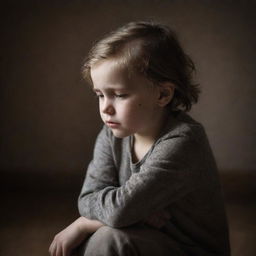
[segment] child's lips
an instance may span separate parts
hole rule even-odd
[[[117,128],[120,124],[120,123],[110,121],[106,121],[106,123],[109,127],[113,128]]]

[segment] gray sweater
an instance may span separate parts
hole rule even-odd
[[[97,138],[93,158],[89,165],[78,203],[80,215],[88,218],[98,220],[111,227],[120,228],[140,223],[155,212],[164,209],[168,211],[172,217],[166,226],[160,230],[177,241],[188,255],[226,255],[230,255],[229,248],[228,228],[216,165],[205,131],[201,124],[195,121],[188,115],[181,111],[172,113],[161,135],[144,157],[137,163],[132,163],[131,152],[133,137],[116,138],[108,127],[104,126]]]

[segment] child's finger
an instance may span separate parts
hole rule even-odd
[[[70,254],[66,247],[63,245],[62,248],[63,255],[61,256],[69,256]]]
[[[53,241],[50,246],[49,248],[49,252],[51,256],[55,256],[56,254],[56,243]]]
[[[48,250],[49,254],[52,256],[53,244],[54,243],[51,243]]]
[[[56,256],[62,256],[62,250],[60,245],[57,245],[56,254]]]

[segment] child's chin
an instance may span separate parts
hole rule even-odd
[[[112,132],[115,137],[120,138],[124,138],[128,136],[130,136],[130,134],[128,133],[123,132],[112,129]]]

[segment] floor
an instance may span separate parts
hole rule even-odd
[[[48,255],[48,248],[54,235],[78,217],[76,206],[77,195],[78,191],[67,191],[64,193],[56,190],[55,192],[43,193],[39,191],[32,193],[28,191],[24,192],[6,192],[2,199],[1,219],[0,240],[1,238],[0,252],[0,256],[28,256],[32,255],[40,256],[44,256]],[[256,205],[253,195],[251,198],[242,193],[238,196],[234,197],[234,190],[232,193],[232,187],[229,187],[229,192],[225,194],[226,206],[230,229],[230,239],[232,251],[232,256],[256,256],[256,223],[255,219],[256,213]]]

